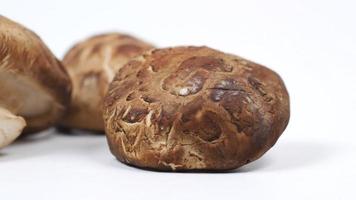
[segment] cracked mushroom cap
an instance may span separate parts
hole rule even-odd
[[[142,53],[146,50],[153,48],[150,44],[128,35],[117,33],[110,33],[92,37],[75,45],[64,57],[63,62],[69,73],[73,82],[73,88],[71,104],[68,112],[61,125],[65,127],[100,131],[104,130],[102,115],[102,100],[107,91],[109,84],[118,70],[132,58]]]
[[[276,73],[265,67],[234,55],[228,54],[206,47],[177,47],[149,51],[125,65],[117,74],[111,84],[104,103],[104,117],[106,133],[111,152],[122,162],[139,167],[161,170],[175,170],[179,171],[192,170],[227,170],[237,168],[257,159],[273,146],[288,124],[289,116],[289,96],[282,80]]]
[[[64,68],[37,35],[23,26],[12,21],[0,15],[0,115],[0,147],[14,140],[21,132],[26,123],[27,125],[24,130],[25,133],[43,130],[57,122],[64,112],[70,98],[71,83],[69,77]]]

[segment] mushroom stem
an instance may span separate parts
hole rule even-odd
[[[25,121],[22,117],[18,116],[17,116],[8,110],[0,106],[0,148],[2,148],[8,145],[14,141],[22,132],[23,128],[27,125]]]

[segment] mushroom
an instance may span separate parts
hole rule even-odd
[[[208,170],[217,171],[235,169],[259,158],[274,145],[288,124],[289,118],[289,96],[282,80],[275,72],[263,66],[234,55],[229,54],[207,47],[175,47],[148,51],[141,56],[132,60],[119,70],[111,84],[108,92],[104,100],[104,118],[106,134],[111,152],[119,160],[127,164],[150,169],[170,171]]]
[[[111,82],[116,72],[127,62],[132,58],[140,54],[144,51],[152,48],[152,45],[128,35],[119,33],[108,33],[91,37],[84,41],[80,42],[70,49],[63,59],[63,63],[69,73],[73,83],[72,100],[68,112],[61,123],[60,128],[75,128],[103,132],[104,128],[102,116],[102,100],[108,88],[109,83]]]
[[[23,26],[3,16],[0,16],[0,148],[9,144],[15,140],[22,132],[27,133],[31,133],[43,130],[49,127],[55,123],[62,117],[67,106],[70,100],[71,84],[69,76],[61,64],[50,51],[37,35]]]

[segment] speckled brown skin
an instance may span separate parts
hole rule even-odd
[[[152,45],[135,38],[128,35],[117,33],[109,33],[92,37],[74,46],[66,55],[63,60],[64,65],[66,66],[73,81],[73,89],[71,105],[69,110],[61,125],[65,127],[91,130],[103,132],[104,128],[102,116],[102,100],[108,88],[109,83],[112,81],[116,72],[133,57],[138,55],[147,50],[153,48]]]
[[[24,115],[27,125],[24,131],[26,133],[38,131],[48,128],[58,121],[62,116],[70,100],[71,86],[71,82],[69,76],[64,68],[38,36],[34,33],[23,26],[0,15],[0,75],[17,77],[28,84],[33,84],[39,94],[47,95],[51,105],[49,110],[46,110],[45,113],[37,113],[36,115],[28,116]],[[6,91],[3,80],[0,80],[1,83],[0,88],[0,106],[9,106],[9,109],[14,112],[20,112],[19,108],[15,108],[14,103],[21,104],[21,101],[25,101],[26,97],[23,99],[15,99],[17,95],[21,96],[21,94],[15,94],[19,91]],[[41,104],[40,100],[38,103]]]
[[[177,47],[149,51],[124,66],[115,77],[105,98],[104,111],[104,118],[107,137],[111,152],[121,161],[128,164],[140,167],[166,171],[209,170],[213,171],[234,169],[257,159],[273,146],[288,124],[289,116],[289,96],[282,80],[276,73],[267,68],[236,56],[228,54],[206,47]]]

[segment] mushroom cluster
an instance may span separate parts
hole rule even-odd
[[[151,44],[128,35],[119,33],[109,33],[95,36],[78,43],[68,51],[63,60],[59,61],[51,52],[37,35],[23,26],[0,15],[0,148],[12,143],[19,135],[37,132],[53,126],[67,129],[81,129],[93,131],[105,132],[111,152],[120,162],[139,167],[157,170],[172,171],[210,170],[215,171],[235,169],[259,158],[274,145],[287,126],[290,117],[289,96],[286,87],[278,74],[264,66],[234,55],[226,53],[204,46],[200,47],[188,46],[165,48],[154,48]]]

